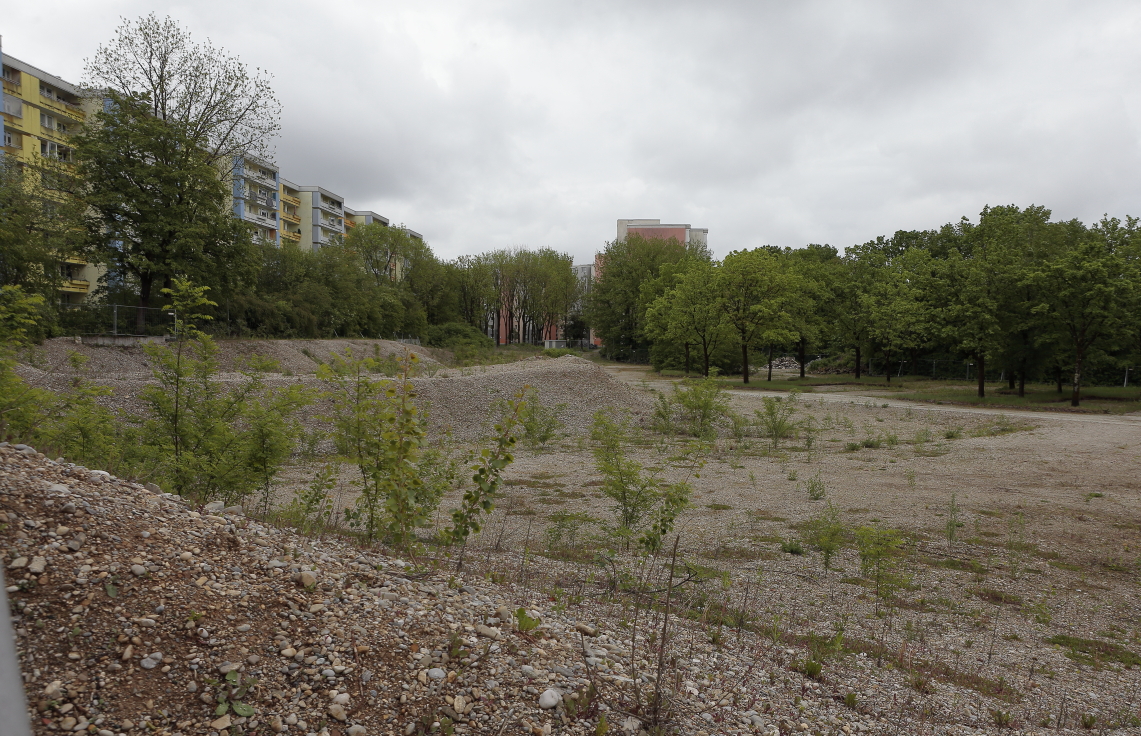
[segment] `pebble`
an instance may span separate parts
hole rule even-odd
[[[130,566],[130,570],[136,577],[140,577],[145,576],[147,572],[146,568],[138,564],[134,564]]]
[[[358,724],[350,726],[347,730],[347,736],[366,736],[367,730],[363,725]]]
[[[447,674],[446,671],[440,668],[430,668],[427,672],[428,677],[434,680],[441,680],[445,678]]]
[[[329,706],[328,711],[331,716],[339,721],[344,722],[347,720],[347,714],[344,708],[344,706],[338,703],[334,703]]]
[[[552,689],[546,689],[540,696],[538,702],[541,709],[548,710],[554,708],[562,701],[562,695],[558,690]]]
[[[37,556],[33,557],[27,568],[29,573],[36,575],[42,574],[46,570],[47,562],[46,558]]]

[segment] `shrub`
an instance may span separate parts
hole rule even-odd
[[[572,355],[580,355],[582,351],[568,348],[548,348],[541,351],[541,354],[546,357],[553,358],[557,358]]]
[[[483,349],[491,349],[494,345],[492,339],[478,329],[466,323],[454,322],[444,323],[444,324],[429,326],[424,334],[425,344],[431,347],[453,349],[463,346],[473,347]]]
[[[691,488],[688,482],[674,483],[663,488],[656,471],[649,471],[626,455],[625,447],[633,438],[633,429],[629,416],[604,409],[595,413],[590,436],[597,444],[594,451],[597,467],[603,478],[602,493],[615,502],[613,510],[617,524],[616,535],[628,541],[641,530],[638,543],[649,552],[657,552],[663,538],[672,528],[677,516],[689,505]],[[697,452],[672,459],[689,465],[691,472],[700,467],[701,461],[697,459]]]
[[[781,543],[781,551],[788,554],[797,555],[804,555],[804,548],[799,540],[790,539]]]
[[[545,447],[549,441],[557,437],[564,424],[561,420],[561,416],[567,408],[567,404],[558,404],[554,406],[547,406],[542,403],[537,389],[531,388],[524,392],[524,403],[519,413],[520,424],[522,431],[523,442],[532,450],[539,450]]]
[[[794,434],[797,426],[792,417],[798,410],[798,392],[792,391],[786,398],[774,397],[763,397],[763,409],[755,411],[757,423],[763,434],[771,440],[773,449],[778,449],[780,440]]]
[[[667,434],[678,432],[704,439],[713,439],[716,435],[718,425],[731,418],[725,389],[712,379],[688,379],[674,386],[671,395],[657,394],[652,421],[654,430]],[[738,427],[734,433],[741,432]]]
[[[823,500],[826,495],[826,488],[821,473],[817,473],[806,482],[805,486],[807,494],[810,500],[815,501]]]
[[[804,529],[805,541],[821,552],[824,569],[830,569],[831,560],[840,550],[844,540],[845,530],[840,518],[838,510],[829,501],[819,515],[809,520]]]

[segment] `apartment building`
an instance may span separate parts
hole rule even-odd
[[[0,66],[2,70],[3,103],[0,127],[3,153],[26,165],[41,159],[52,159],[68,164],[75,159],[69,139],[83,123],[89,112],[78,87],[58,77],[9,55],[5,55],[0,48]],[[58,263],[60,282],[58,289],[60,303],[72,303],[82,301],[91,293],[104,269],[77,258],[65,258]]]
[[[657,219],[617,219],[617,240],[621,241],[631,234],[636,234],[646,238],[674,239],[681,243],[699,243],[707,246],[708,228],[694,228],[689,224],[663,224]]]
[[[235,160],[233,170],[233,208],[235,217],[249,224],[253,229],[254,237],[265,243],[280,245],[280,222],[279,199],[281,183],[278,168],[267,161],[249,155]]]

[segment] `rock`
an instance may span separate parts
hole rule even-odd
[[[298,583],[301,587],[308,588],[316,586],[317,582],[316,576],[311,571],[302,571],[298,577]]]
[[[190,681],[187,686],[187,692],[193,693],[197,692],[198,688],[198,684],[194,681]]]
[[[328,711],[331,716],[337,720],[343,722],[347,721],[347,714],[344,708],[344,706],[338,703],[334,703],[329,706]]]
[[[497,640],[500,636],[500,630],[484,625],[480,625],[476,627],[476,633],[480,636]]]
[[[502,623],[510,623],[513,618],[513,612],[506,606],[500,606],[496,611],[496,616]]]
[[[148,483],[144,485],[145,490],[155,494],[161,494],[162,492],[161,488],[157,485],[153,483]]]
[[[550,688],[542,693],[539,698],[539,707],[545,710],[555,708],[562,700],[562,694],[557,690]]]
[[[350,698],[350,694],[346,692],[347,693],[339,693],[333,697],[333,702],[338,704],[345,705],[349,704]]]
[[[121,658],[124,661],[130,660],[133,656],[133,652],[134,652],[132,644],[128,644],[124,649]]]
[[[77,551],[82,548],[83,545],[86,540],[86,535],[81,532],[67,543],[67,547],[73,552]]]
[[[144,628],[153,628],[156,624],[155,620],[148,618],[139,619],[137,623]]]
[[[284,729],[284,725],[280,716],[276,715],[269,716],[268,723],[270,729],[276,733],[281,733]]]
[[[218,666],[218,670],[221,674],[225,675],[232,671],[237,670],[240,666],[239,664],[226,661],[228,662],[224,662]]]
[[[252,654],[247,657],[247,663],[251,665],[257,665],[261,659],[260,655]]]
[[[317,613],[323,611],[326,607],[322,604],[314,604],[309,607],[308,612],[311,613]]]
[[[144,658],[140,663],[140,667],[147,670],[155,668],[157,664],[155,661],[147,658]]]
[[[427,671],[428,677],[434,680],[441,680],[445,678],[447,674],[444,669],[438,668],[432,668]]]
[[[252,627],[248,624],[245,624],[238,626],[236,630],[241,633],[245,633],[249,631]]]
[[[40,575],[46,570],[47,562],[46,558],[37,556],[35,556],[28,565],[27,569],[29,573],[36,575]]]
[[[584,623],[576,623],[574,628],[577,631],[586,636],[593,637],[597,637],[600,633],[598,628],[589,625]]]
[[[288,647],[280,651],[280,656],[287,658],[293,658],[297,654],[297,650],[291,647]]]
[[[26,567],[29,561],[27,557],[22,556],[16,558],[9,566],[10,569],[18,569]]]
[[[244,516],[244,509],[240,506],[231,506],[223,509],[222,512],[225,515]]]
[[[56,680],[45,687],[43,692],[45,699],[52,700],[59,698],[61,694],[63,685],[62,681]]]
[[[355,724],[357,725],[350,726],[347,730],[347,736],[366,736],[367,730],[363,725]]]
[[[231,724],[231,718],[228,713],[213,721],[210,725],[212,729],[219,730],[229,728]]]
[[[225,504],[220,501],[214,501],[206,504],[203,510],[208,514],[213,514],[221,511],[225,508]]]
[[[92,471],[88,477],[88,482],[97,484],[102,483],[106,481],[109,474],[102,473],[99,471]]]
[[[146,568],[141,565],[135,564],[130,567],[131,572],[137,577],[143,577],[147,572]]]
[[[59,723],[59,727],[63,730],[68,731],[74,728],[77,722],[76,718],[69,716],[62,719]]]

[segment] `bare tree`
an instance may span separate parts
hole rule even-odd
[[[271,161],[273,156],[272,141],[280,129],[281,106],[270,85],[271,75],[258,67],[252,71],[235,56],[211,44],[193,42],[190,34],[169,17],[161,19],[152,13],[133,22],[124,18],[112,43],[100,46],[93,57],[85,60],[84,86],[97,96],[108,89],[125,96],[146,97],[156,118],[182,126],[188,138],[215,161],[226,161],[235,157],[254,155]]]

